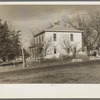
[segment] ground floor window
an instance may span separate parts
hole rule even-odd
[[[74,47],[74,53],[76,53],[76,47]]]
[[[70,51],[70,48],[67,48],[67,52],[69,55]]]
[[[57,52],[56,48],[54,48],[54,54],[58,53]]]

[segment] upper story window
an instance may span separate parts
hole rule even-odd
[[[41,41],[41,36],[39,36],[39,44]]]
[[[73,41],[73,34],[71,34],[70,37],[70,41]]]
[[[53,40],[56,41],[56,34],[53,34]]]
[[[44,35],[42,35],[42,41],[44,41]]]
[[[38,37],[36,37],[36,41],[37,39],[36,43],[38,44]]]

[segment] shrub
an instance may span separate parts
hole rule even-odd
[[[91,57],[92,56],[96,56],[97,52],[98,51],[92,51]]]
[[[99,56],[100,54],[100,49],[98,52]]]
[[[52,63],[56,63],[60,61],[58,58],[52,57],[54,58],[45,59],[41,62],[46,64],[47,62],[47,64]]]
[[[59,58],[60,59],[64,61],[70,61],[74,58],[73,57],[72,55],[60,55]]]
[[[81,53],[77,54],[76,55],[75,59],[76,58],[82,59],[82,61],[86,61],[89,60],[89,56],[88,58],[87,54],[84,53],[80,54]]]

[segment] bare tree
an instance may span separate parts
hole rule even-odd
[[[95,34],[94,40],[91,44],[92,46],[97,42],[98,42],[99,37],[100,39],[100,12],[98,11],[94,11],[96,12],[90,12],[89,15],[90,19],[90,23],[91,27],[95,30],[93,31]]]
[[[81,30],[85,31],[84,32],[82,36],[83,36],[83,44],[87,47],[88,55],[90,55],[90,51],[93,47],[94,45],[98,44],[98,40],[100,37],[100,14],[97,10],[96,12],[88,13],[84,16],[80,15],[77,15],[72,18],[69,22],[70,25],[76,29]]]
[[[35,31],[33,31],[31,30],[32,35],[33,35],[31,40],[30,43],[30,47],[34,47],[35,45],[35,36],[34,38],[35,34]]]
[[[62,48],[66,53],[67,54],[72,54],[73,58],[75,58],[75,54],[81,50],[82,49],[81,47],[78,51],[76,48],[79,43],[72,43],[69,41],[69,37],[65,35],[63,35],[60,41],[60,44]]]
[[[41,60],[43,60],[47,54],[49,54],[52,49],[53,49],[52,46],[53,46],[52,39],[50,37],[49,39],[42,41],[44,42],[39,42],[38,47],[38,53]]]
[[[68,25],[69,24],[68,26],[72,27],[78,30],[83,30],[84,32],[82,35],[84,45],[88,47],[89,47],[90,43],[89,42],[90,36],[92,33],[92,29],[89,24],[88,21],[86,14],[84,17],[84,15],[80,15],[76,14],[78,15],[73,15],[73,17],[67,18],[68,20],[67,22],[65,17],[61,19],[63,19],[63,24],[65,22],[66,24],[66,21]]]
[[[45,30],[46,29],[48,29],[54,27],[58,21],[51,23],[47,23],[47,25],[45,25],[45,26],[40,28],[30,32],[33,34],[33,37],[30,44],[30,46],[31,44],[30,49],[36,48],[32,51],[34,52],[37,54],[34,54],[38,56],[36,56],[36,60],[39,55],[41,59],[45,59],[43,58],[48,54],[46,53],[50,52],[51,48],[50,50],[50,46],[52,45],[52,39],[51,38],[46,41],[47,40],[42,41],[41,43],[40,39],[38,44],[36,40],[35,42],[35,37],[34,36],[39,33]],[[36,49],[37,49],[38,50],[36,50]],[[34,51],[34,50],[35,50],[35,51]]]

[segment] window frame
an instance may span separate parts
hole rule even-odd
[[[57,50],[55,46],[54,50],[54,54],[57,54]]]
[[[72,34],[70,34],[70,41],[74,41],[74,35]]]
[[[57,41],[57,34],[55,32],[53,35],[53,41]]]

